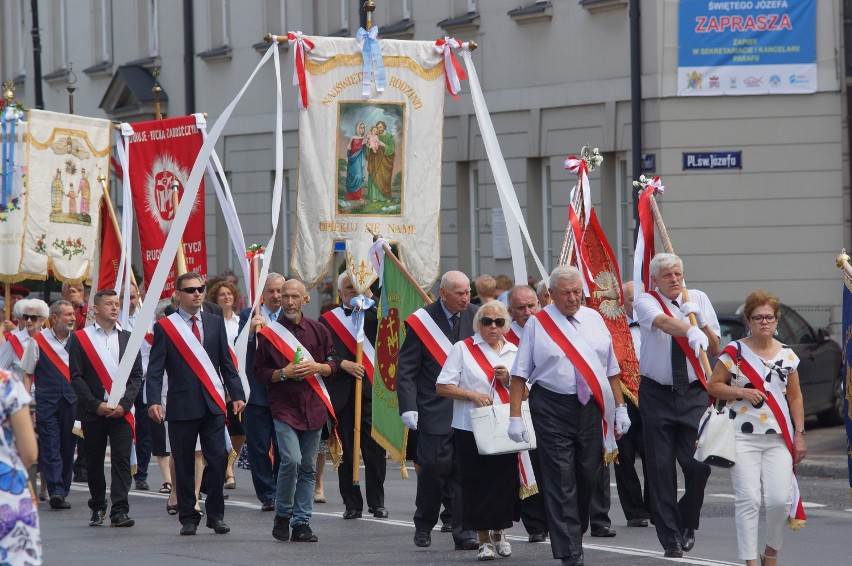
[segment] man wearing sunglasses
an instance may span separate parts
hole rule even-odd
[[[190,271],[176,279],[179,303],[178,311],[161,319],[155,325],[147,376],[148,416],[157,422],[169,419],[168,433],[175,465],[179,518],[182,525],[180,535],[194,535],[201,517],[196,505],[194,474],[196,441],[200,436],[201,450],[209,470],[206,506],[206,526],[218,534],[231,532],[224,520],[224,484],[227,453],[225,446],[225,398],[230,394],[234,413],[239,414],[245,406],[245,397],[240,379],[231,357],[223,317],[200,311],[206,287],[199,274]],[[164,374],[168,373],[167,414],[160,403]]]
[[[21,367],[25,374],[24,383],[28,391],[35,379],[36,429],[38,436],[40,469],[49,495],[49,504],[52,509],[68,509],[71,505],[65,501],[71,487],[76,437],[72,432],[76,411],[77,397],[71,384],[68,362],[67,341],[76,324],[75,309],[68,301],[60,300],[53,303],[49,310],[51,327],[33,335],[21,361]],[[45,313],[37,307],[47,308],[42,301],[32,300],[25,311],[28,327],[33,324],[32,315]]]

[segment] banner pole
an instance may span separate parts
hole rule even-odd
[[[385,257],[390,259],[406,278],[416,289],[427,305],[435,301],[425,292],[409,272],[402,262],[396,257],[390,247],[386,243],[383,247],[385,253]]]
[[[181,237],[177,250],[175,260],[175,265],[176,275],[179,276],[184,274],[188,271],[187,267],[184,247],[182,238]],[[177,180],[173,180],[171,185],[172,191],[172,197],[173,209],[176,213],[179,205],[178,184]]]
[[[121,231],[119,225],[111,199],[105,177],[98,166],[99,172],[97,179],[102,187],[102,197],[110,218],[111,222],[116,234],[119,245],[123,250],[123,242],[124,236]],[[127,269],[130,269],[130,276],[132,284],[138,288],[138,285],[133,271],[130,266],[129,257],[126,263]],[[103,270],[103,265],[98,268]]]

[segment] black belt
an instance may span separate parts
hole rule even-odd
[[[643,382],[653,386],[660,389],[668,391],[673,391],[673,384],[665,385],[658,382],[652,378],[642,375],[641,377]],[[689,389],[704,389],[704,386],[700,380],[696,379],[696,380],[690,382],[688,388]]]

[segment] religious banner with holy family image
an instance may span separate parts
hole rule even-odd
[[[25,229],[19,271],[21,278],[43,279],[50,273],[60,280],[68,282],[81,282],[90,277],[100,229],[100,205],[103,191],[97,176],[109,170],[111,121],[31,109],[28,119]]]
[[[421,286],[429,287],[439,275],[440,233],[441,155],[443,140],[443,108],[445,92],[444,57],[431,41],[367,40],[362,44],[356,39],[299,36],[301,43],[290,47],[296,51],[298,75],[302,75],[300,93],[303,99],[299,122],[299,164],[295,240],[291,265],[294,275],[312,287],[327,273],[336,241],[344,241],[368,229],[397,243],[411,273]],[[365,73],[364,52],[370,51],[373,64]],[[381,51],[380,61],[376,65],[376,54]]]

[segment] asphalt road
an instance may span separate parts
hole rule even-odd
[[[202,525],[195,537],[180,537],[178,520],[165,514],[165,496],[152,492],[131,491],[131,515],[137,522],[133,528],[88,527],[87,486],[75,484],[69,500],[73,509],[53,512],[45,503],[39,506],[46,564],[74,566],[123,563],[152,566],[219,564],[250,565],[280,564],[331,565],[354,563],[385,565],[424,565],[467,564],[476,562],[476,551],[454,551],[451,535],[433,532],[432,546],[422,550],[412,544],[415,476],[401,480],[398,465],[390,464],[386,486],[386,505],[390,512],[390,519],[342,520],[343,505],[336,489],[336,474],[328,466],[325,491],[328,503],[315,505],[312,527],[319,537],[319,543],[276,542],[270,535],[274,513],[262,513],[251,489],[250,472],[238,470],[236,490],[228,490],[225,519],[232,528],[231,534],[217,535]],[[584,538],[586,565],[655,565],[673,562],[708,566],[738,564],[730,479],[727,470],[714,470],[708,485],[696,547],[682,559],[665,559],[652,528],[627,528],[613,484],[611,518],[618,535],[610,539]],[[852,503],[847,479],[810,476],[799,479],[809,519],[804,530],[787,533],[781,563],[787,565],[812,565],[827,566],[849,564],[852,551]],[[549,544],[528,544],[523,527],[519,523],[509,533],[514,555],[504,561],[536,565],[554,565]],[[816,434],[814,445],[836,446],[842,426]],[[149,483],[154,487],[160,484],[156,465],[152,465]]]

